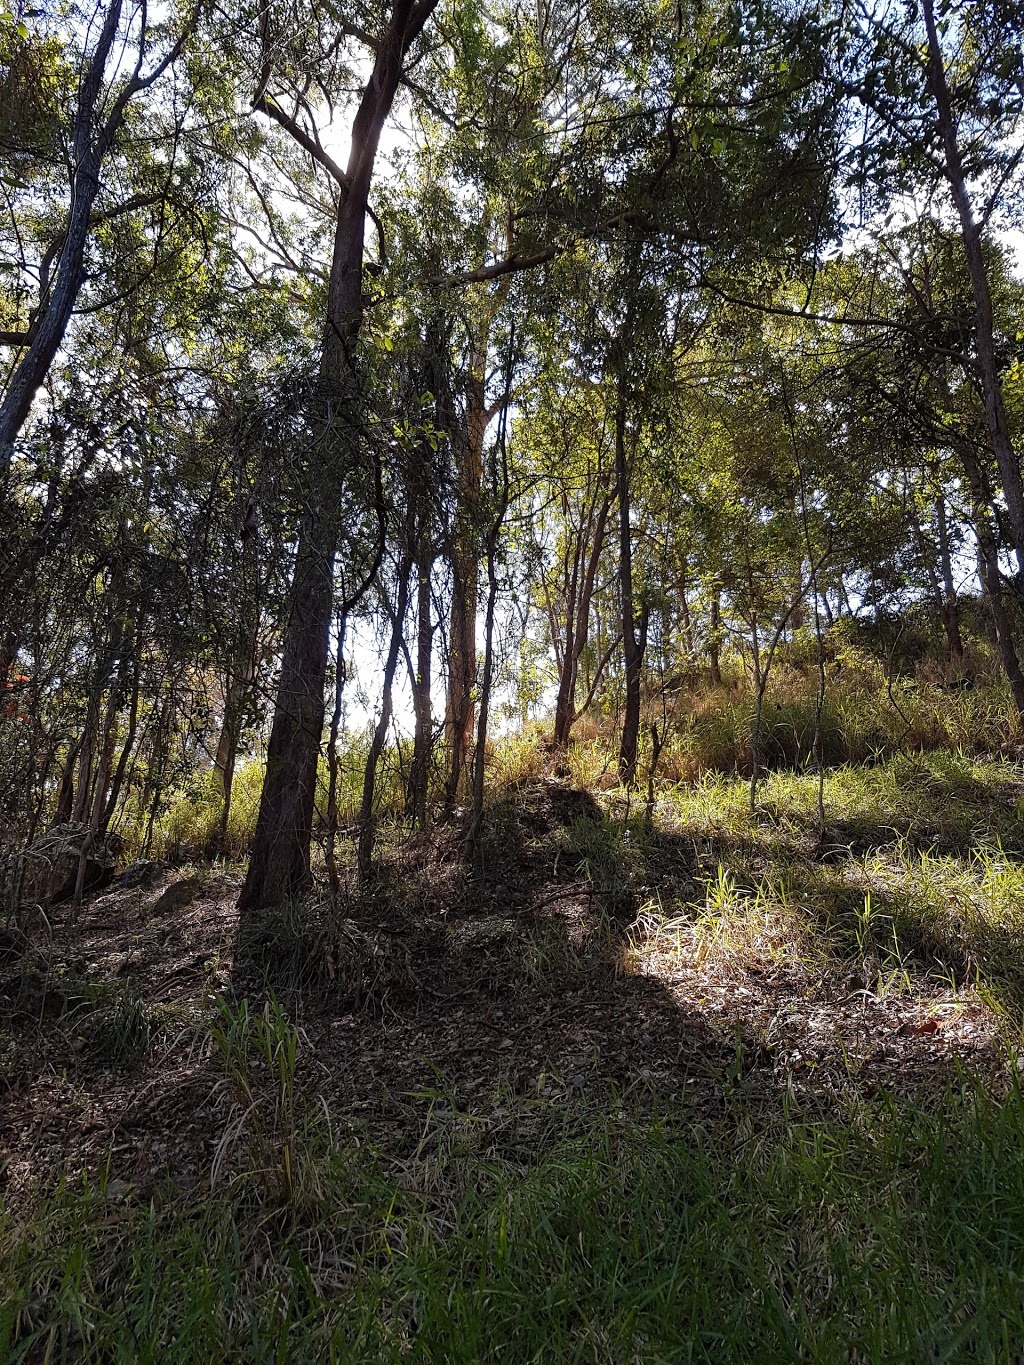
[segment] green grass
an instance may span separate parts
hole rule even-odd
[[[833,767],[826,773],[824,839],[817,829],[817,775],[784,769],[766,772],[753,816],[743,778],[707,772],[694,784],[660,779],[652,820],[641,797],[618,791],[550,835],[564,872],[593,886],[605,937],[570,943],[562,921],[539,921],[500,952],[504,920],[480,918],[464,951],[486,952],[520,988],[607,971],[616,948],[627,971],[668,953],[740,973],[758,960],[788,965],[797,990],[858,971],[880,996],[928,984],[980,994],[1000,1012],[1007,1067],[987,1082],[942,1067],[927,1098],[900,1100],[858,1085],[853,1069],[828,1092],[754,1091],[728,1079],[672,1099],[648,1084],[627,1093],[483,1093],[467,1111],[441,1076],[436,1094],[407,1097],[417,1137],[370,1141],[351,1114],[333,1113],[295,1079],[316,1072],[305,1037],[278,1002],[220,1004],[208,1039],[230,1101],[205,1183],[188,1193],[169,1185],[138,1194],[117,1181],[62,1182],[0,1205],[0,1359],[61,1361],[624,1362],[1015,1361],[1024,1353],[1024,1100],[1018,1063],[1024,1014],[1024,774],[1019,764],[940,749]],[[295,907],[264,929],[267,949],[301,996],[308,928]],[[134,995],[104,998],[104,1047],[126,1067],[144,1041]],[[509,771],[524,781],[535,754],[515,753]],[[581,762],[604,766],[607,751],[595,739]],[[614,917],[625,906],[636,916],[631,931]]]
[[[1016,1085],[1002,1102],[965,1083],[934,1110],[861,1102],[828,1121],[731,1111],[727,1132],[684,1109],[643,1110],[622,1098],[604,1112],[530,1115],[531,1155],[501,1156],[512,1142],[505,1117],[499,1141],[485,1114],[461,1115],[440,1105],[417,1159],[400,1164],[361,1147],[336,1145],[318,1128],[319,1196],[299,1203],[272,1196],[253,1172],[239,1166],[224,1187],[140,1201],[107,1188],[61,1186],[21,1221],[8,1211],[0,1228],[6,1301],[0,1314],[0,1354],[8,1360],[199,1361],[833,1361],[1010,1360],[1024,1338],[1024,1099]]]

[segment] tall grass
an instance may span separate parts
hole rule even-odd
[[[0,1316],[0,1352],[5,1360],[479,1362],[844,1361],[1011,1360],[1024,1337],[1024,1100],[1016,1083],[1002,1102],[963,1082],[932,1112],[888,1102],[861,1103],[827,1121],[732,1108],[727,1132],[683,1108],[639,1109],[624,1096],[602,1113],[551,1112],[529,1156],[509,1136],[509,1120],[438,1107],[430,1168],[324,1140],[318,1202],[297,1206],[241,1175],[226,1189],[140,1199],[101,1183],[95,1188],[62,1184],[25,1216],[6,1209],[0,1224],[0,1259],[6,1288]]]

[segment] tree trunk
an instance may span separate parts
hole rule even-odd
[[[457,501],[452,532],[452,597],[449,636],[449,660],[445,736],[450,758],[445,796],[446,814],[450,816],[457,802],[467,764],[473,729],[473,690],[476,680],[476,628],[480,542],[479,509],[483,469],[483,450],[486,427],[485,388],[489,324],[488,318],[475,338],[469,369],[465,430],[457,444]]]
[[[580,661],[589,640],[591,607],[598,569],[605,542],[608,518],[615,496],[614,491],[603,496],[591,536],[590,549],[578,595],[569,605],[566,623],[566,644],[560,671],[555,713],[554,742],[556,747],[563,749],[568,746],[572,726],[576,718],[576,694]]]
[[[115,812],[130,758],[133,754],[137,730],[140,696],[140,669],[136,659],[134,669],[127,731],[108,791],[98,827],[98,835],[104,837]]]
[[[627,409],[624,374],[620,374],[615,419],[615,467],[619,520],[619,581],[623,646],[625,666],[625,701],[618,762],[619,778],[623,785],[633,784],[636,774],[641,705],[641,670],[646,641],[646,618],[638,630],[634,610],[630,513],[630,470],[626,452],[626,431]]]
[[[430,584],[431,554],[422,531],[417,569],[417,630],[416,663],[410,677],[415,721],[413,751],[409,783],[408,812],[419,829],[427,826],[430,762],[433,745],[433,721],[430,692],[431,686],[433,633]]]
[[[356,350],[363,319],[362,264],[368,196],[380,136],[401,79],[405,54],[436,5],[438,0],[396,0],[354,119],[347,188],[340,198],[329,286],[312,459],[308,468],[309,505],[301,532],[290,592],[290,606],[274,717],[268,749],[267,770],[249,866],[239,905],[244,914],[303,894],[311,881],[310,855],[316,779],[325,712],[324,686],[333,606],[333,567],[342,521],[340,473],[363,453],[359,374]]]
[[[963,444],[960,449],[962,461],[971,487],[974,504],[974,515],[979,554],[979,571],[989,603],[997,650],[1009,683],[1013,702],[1018,715],[1024,717],[1024,675],[1014,641],[1011,620],[1004,601],[1003,582],[998,560],[998,547],[989,521],[988,506],[989,498],[981,468],[969,447]]]
[[[479,877],[483,876],[482,839],[486,752],[490,697],[493,679],[493,638],[497,583],[495,559],[502,518],[496,521],[488,537],[486,558],[487,564],[488,590],[485,617],[484,661],[472,779],[472,803],[465,850],[467,860]]]
[[[936,525],[942,588],[942,617],[947,640],[949,661],[953,667],[959,669],[963,662],[964,650],[960,629],[958,604],[953,574],[946,508],[944,497],[940,493],[936,500]]]
[[[384,748],[393,711],[393,682],[403,638],[404,624],[408,601],[409,558],[404,558],[398,569],[397,601],[392,626],[392,632],[384,668],[381,709],[365,765],[360,815],[360,829],[358,845],[358,868],[361,881],[371,872],[374,834],[373,812],[377,767]]]
[[[721,593],[719,588],[715,587],[712,593],[710,601],[710,614],[708,648],[710,678],[713,686],[722,686],[722,677],[720,667],[721,615],[720,597]]]

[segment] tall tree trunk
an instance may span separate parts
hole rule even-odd
[[[484,874],[482,835],[487,737],[494,665],[493,639],[498,585],[497,574],[497,553],[501,529],[511,499],[506,447],[508,404],[514,361],[514,333],[510,337],[505,400],[502,405],[496,453],[492,466],[492,501],[496,505],[486,540],[486,557],[488,590],[485,617],[484,661],[472,779],[472,806],[465,847],[466,857],[479,877]]]
[[[1019,716],[1024,718],[1024,675],[1013,637],[1013,630],[1004,597],[1002,577],[998,562],[998,552],[994,536],[987,522],[987,513],[980,507],[976,513],[980,568],[990,608],[998,653],[1009,683],[1014,706]]]
[[[485,407],[485,386],[490,320],[488,316],[477,332],[469,365],[465,429],[457,445],[457,501],[452,530],[452,597],[449,631],[449,658],[445,729],[449,761],[445,795],[445,811],[450,817],[463,783],[473,731],[473,690],[476,680],[476,627],[480,546],[479,508],[483,470],[483,448],[488,417]]]
[[[478,876],[483,876],[483,852],[482,835],[487,741],[490,698],[493,679],[493,639],[495,608],[497,593],[496,554],[502,516],[495,521],[488,537],[486,550],[488,589],[485,618],[484,660],[472,778],[472,796],[471,811],[465,846],[466,858]]]
[[[431,686],[433,633],[430,577],[432,557],[425,535],[421,531],[417,570],[417,634],[415,667],[409,671],[415,722],[412,760],[409,780],[408,811],[419,829],[427,826],[430,762],[433,745],[433,721],[430,690]]]
[[[576,718],[576,695],[580,661],[589,641],[591,608],[601,556],[603,552],[609,514],[616,495],[614,489],[602,498],[596,521],[591,531],[590,518],[586,520],[584,529],[590,533],[589,552],[578,593],[570,603],[567,613],[565,646],[560,670],[555,712],[554,746],[565,749],[568,745],[572,726]],[[580,545],[581,552],[587,547]]]
[[[74,774],[84,737],[83,735],[69,749],[65,760],[58,791],[58,797],[52,823],[58,825],[69,822],[72,818],[75,801],[75,785]]]
[[[221,808],[215,840],[215,852],[222,852],[225,846],[230,816],[234,776],[245,714],[255,676],[258,641],[259,615],[257,544],[255,535],[247,535],[243,545],[243,584],[244,610],[239,611],[239,633],[225,682],[224,714],[214,764],[214,781],[221,795]]]
[[[402,75],[404,56],[439,0],[396,0],[354,119],[346,188],[340,199],[329,286],[312,459],[307,471],[309,504],[300,536],[290,592],[289,612],[264,785],[248,871],[239,902],[244,914],[303,894],[311,880],[310,854],[317,770],[325,713],[324,687],[333,605],[333,567],[342,523],[341,474],[364,454],[357,349],[363,318],[362,269],[367,203],[381,131],[389,114]]]
[[[98,836],[104,837],[116,810],[128,765],[134,750],[137,730],[140,698],[140,668],[136,658],[133,674],[132,688],[127,730],[116,767],[110,782],[109,789],[98,826]]]
[[[989,603],[997,650],[1010,686],[1012,698],[1018,715],[1024,717],[1024,674],[1014,641],[1012,623],[1004,601],[1003,581],[998,559],[998,548],[989,518],[989,499],[982,470],[972,450],[964,442],[959,449],[972,491],[975,525],[979,554],[979,571]]]

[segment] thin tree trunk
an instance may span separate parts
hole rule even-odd
[[[430,690],[431,686],[433,634],[430,579],[431,557],[425,541],[421,536],[419,561],[417,565],[417,636],[415,669],[409,670],[415,721],[412,762],[410,771],[408,809],[416,825],[421,829],[427,826],[430,762],[433,745],[433,721]]]
[[[625,701],[618,762],[619,779],[627,787],[635,781],[639,736],[641,701],[641,671],[646,639],[646,619],[638,631],[634,611],[632,560],[630,473],[626,452],[627,405],[624,368],[619,377],[615,421],[615,466],[619,521],[619,580],[622,636],[625,667]]]
[[[710,613],[708,647],[710,678],[712,686],[718,687],[722,685],[722,677],[720,665],[721,619],[720,590],[716,585],[712,593],[710,601]]]
[[[139,667],[137,661],[134,669],[127,732],[111,782],[97,831],[101,838],[105,835],[116,809],[128,764],[134,751],[138,720],[141,687]]]
[[[510,487],[506,447],[508,404],[514,361],[514,332],[509,340],[509,357],[505,388],[506,400],[502,405],[493,475],[493,492],[498,505],[487,535],[486,552],[488,590],[485,618],[485,639],[484,662],[472,780],[472,806],[465,847],[466,857],[480,878],[484,873],[482,835],[487,736],[494,664],[493,639],[497,587],[496,559],[500,534],[509,503]]]
[[[452,597],[449,631],[449,658],[445,729],[449,760],[444,806],[449,817],[454,809],[462,785],[472,739],[473,721],[473,691],[476,680],[476,625],[478,594],[480,519],[479,507],[483,470],[483,448],[488,417],[484,406],[489,324],[488,318],[477,334],[469,364],[466,420],[462,440],[458,441],[457,500],[452,532]]]
[[[67,823],[72,819],[75,797],[75,788],[74,771],[80,752],[84,737],[80,737],[68,751],[64,765],[58,791],[58,797],[52,824],[57,825]]]
[[[360,830],[358,844],[358,868],[361,881],[365,880],[371,871],[374,835],[374,822],[373,813],[377,768],[385,744],[393,710],[393,682],[403,638],[404,623],[408,602],[409,559],[405,557],[399,567],[397,600],[389,646],[384,669],[381,712],[376,725],[365,767],[360,816]]]
[[[960,448],[961,457],[971,487],[974,504],[974,516],[979,555],[979,572],[988,598],[997,650],[1010,686],[1012,699],[1018,715],[1024,717],[1024,674],[1014,641],[1011,621],[1004,599],[1002,576],[998,560],[998,547],[989,521],[988,494],[980,465],[965,442]]]
[[[957,597],[953,573],[945,499],[940,492],[935,505],[937,535],[942,586],[942,616],[947,642],[950,664],[959,669],[963,662],[964,650],[960,629]]]
[[[338,794],[339,776],[338,745],[346,669],[344,658],[344,648],[348,616],[342,611],[337,627],[337,643],[335,657],[335,687],[328,742],[328,783],[326,849],[326,862],[332,895],[336,900],[340,893],[340,879],[337,866],[336,845],[339,824],[338,813]]]
[[[82,903],[89,855],[97,841],[106,798],[109,770],[113,744],[113,727],[120,708],[121,692],[120,666],[116,676],[112,678],[98,751],[98,761],[88,830],[80,851],[73,900],[76,910]]]
[[[555,712],[554,745],[563,749],[568,746],[572,726],[577,716],[576,697],[580,661],[589,641],[591,607],[600,559],[603,552],[609,514],[616,494],[612,492],[603,498],[593,532],[589,554],[575,607],[575,620],[573,624],[568,613],[566,624],[566,650],[563,656]]]
[[[500,518],[488,536],[486,556],[487,564],[488,590],[485,618],[484,659],[472,777],[472,808],[466,839],[466,857],[479,877],[483,875],[481,834],[482,830],[486,760],[486,746],[489,717],[489,708],[493,676],[493,637],[497,582],[495,559],[500,523]]]

